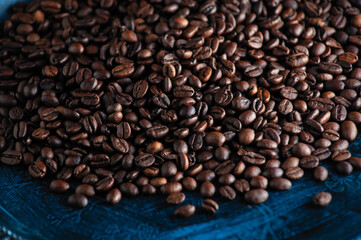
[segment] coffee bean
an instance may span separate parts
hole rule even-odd
[[[10,165],[16,165],[20,163],[22,159],[22,155],[19,151],[11,150],[7,150],[1,154],[0,160],[3,164]]]
[[[109,203],[113,205],[117,203],[121,200],[121,193],[119,189],[115,188],[114,188],[108,192],[106,196],[106,201]]]
[[[211,197],[215,194],[216,190],[214,185],[210,182],[208,181],[206,181],[202,183],[200,187],[200,192],[202,196],[207,197]]]
[[[344,121],[341,125],[340,133],[346,140],[351,141],[355,140],[357,136],[357,128],[355,124],[351,121]]]
[[[220,195],[228,200],[234,200],[236,196],[236,193],[232,187],[228,186],[222,186],[219,190]]]
[[[280,177],[276,177],[278,178],[273,178],[270,182],[270,187],[276,190],[281,191],[287,190],[291,188],[292,187],[292,183],[288,179]]]
[[[135,157],[134,161],[137,166],[145,168],[148,167],[152,166],[155,161],[155,159],[153,155],[145,153],[141,153]]]
[[[314,174],[314,178],[318,181],[324,182],[328,177],[328,172],[326,168],[322,166],[319,166],[315,168],[313,174]]]
[[[85,196],[90,197],[95,195],[95,189],[92,185],[88,184],[81,184],[76,187],[75,191],[77,194],[81,194]]]
[[[185,205],[180,207],[175,210],[173,214],[176,216],[183,217],[188,217],[192,216],[195,212],[196,209],[195,206],[188,204],[189,205]]]
[[[336,169],[339,173],[344,175],[348,175],[352,173],[353,169],[352,165],[349,162],[345,161],[341,161],[343,162],[338,162],[336,165]]]
[[[167,202],[170,204],[178,205],[179,204],[183,202],[184,202],[184,201],[186,197],[184,193],[180,192],[176,193],[174,193],[170,194],[167,198]]]
[[[50,183],[50,187],[49,187],[51,191],[58,193],[63,193],[69,190],[70,186],[66,181],[60,180],[54,180]]]
[[[286,190],[292,187],[290,180],[302,179],[305,169],[312,169],[316,180],[325,181],[328,174],[320,162],[326,166],[333,160],[337,172],[347,175],[361,166],[359,159],[352,156],[348,148],[357,135],[357,126],[361,121],[361,100],[359,89],[361,85],[361,70],[358,59],[361,36],[358,32],[361,19],[357,3],[353,1],[324,2],[316,1],[200,1],[159,1],[141,2],[105,0],[84,2],[78,6],[76,1],[68,0],[63,3],[45,0],[40,3],[16,4],[8,20],[2,24],[0,58],[0,162],[9,165],[24,164],[32,177],[41,178],[49,174],[51,191],[64,192],[77,181],[81,183],[69,199],[70,206],[83,207],[88,204],[85,196],[102,195],[111,205],[120,201],[121,195],[136,196],[141,192],[150,195],[162,193],[170,196],[168,202],[181,203],[184,199],[181,190],[198,191],[208,198],[218,192],[226,199],[233,200],[237,192],[244,193],[247,203],[261,203],[268,199],[267,187],[277,190]],[[218,204],[207,199],[201,207],[210,213],[218,210]],[[189,210],[179,210],[181,215],[188,215]]]
[[[250,191],[250,187],[249,182],[245,179],[239,179],[235,181],[234,186],[237,191],[241,193],[244,193]]]
[[[251,204],[260,204],[268,200],[269,195],[267,191],[263,189],[254,189],[249,191],[244,195],[246,201]]]
[[[332,195],[330,193],[326,192],[321,192],[319,193],[314,195],[313,200],[313,202],[316,206],[321,207],[325,207],[329,205],[332,199]]]
[[[136,185],[132,184],[134,183],[127,182],[126,183],[122,183],[120,186],[120,188],[121,192],[125,194],[127,196],[133,197],[139,195],[139,190]]]
[[[219,210],[219,206],[214,200],[210,199],[204,199],[204,201],[203,201],[201,206],[204,211],[208,213],[213,213],[213,214],[217,212]]]
[[[77,208],[85,208],[88,204],[88,199],[83,195],[76,193],[77,194],[70,195],[67,201],[70,206]]]
[[[36,161],[28,167],[29,174],[34,178],[43,178],[45,175],[47,171],[47,169],[45,165],[42,161],[38,160]]]
[[[297,180],[303,177],[304,173],[305,172],[301,169],[303,168],[297,167],[291,167],[286,170],[285,175],[291,180]]]
[[[182,184],[185,190],[190,191],[194,191],[197,187],[197,182],[194,178],[190,177],[186,177],[182,180]]]

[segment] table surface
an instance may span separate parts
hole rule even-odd
[[[329,179],[324,183],[316,183],[311,180],[310,174],[306,174],[305,178],[295,182],[291,190],[284,192],[272,192],[268,201],[258,206],[249,206],[238,196],[234,201],[228,202],[215,198],[220,204],[220,210],[214,215],[199,213],[187,219],[178,219],[170,216],[176,207],[167,204],[164,196],[139,197],[132,199],[123,199],[118,205],[110,206],[101,198],[92,198],[87,208],[80,210],[72,209],[65,204],[66,196],[50,193],[48,189],[49,180],[43,181],[31,179],[23,167],[12,167],[0,166],[0,238],[2,232],[13,236],[31,240],[46,239],[60,240],[65,239],[178,239],[259,239],[350,239],[360,239],[361,233],[361,172],[356,172],[346,177],[341,177],[331,169]],[[316,208],[311,204],[313,195],[321,191],[328,191],[332,193],[333,197],[332,203],[324,209]],[[199,194],[187,193],[185,204],[191,203],[199,207],[203,201]],[[0,0],[0,20],[5,18],[5,10],[18,0]],[[361,156],[361,136],[349,148],[355,156]]]

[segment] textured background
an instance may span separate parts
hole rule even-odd
[[[6,234],[32,240],[45,239],[61,240],[66,239],[173,239],[177,238],[190,239],[267,239],[361,239],[361,172],[356,172],[346,177],[341,177],[332,170],[328,180],[324,183],[316,183],[312,181],[308,173],[304,179],[296,182],[290,191],[271,193],[268,202],[259,206],[248,207],[240,197],[231,202],[225,202],[220,199],[216,199],[220,204],[220,210],[214,215],[208,215],[200,213],[187,219],[176,219],[170,215],[176,207],[167,204],[164,197],[160,196],[144,197],[132,199],[124,199],[115,206],[108,206],[102,198],[91,199],[88,208],[81,210],[74,210],[65,205],[66,196],[50,193],[48,189],[49,181],[39,181],[31,179],[23,168],[19,167],[11,168],[4,166],[0,166],[0,237]],[[320,209],[312,206],[311,201],[314,194],[324,190],[332,192],[333,201],[326,209]],[[202,201],[201,197],[197,194],[187,194],[187,198],[184,204],[192,203],[199,207]],[[4,19],[6,8],[17,0],[0,0],[0,19]],[[355,156],[361,156],[361,136],[349,147]]]

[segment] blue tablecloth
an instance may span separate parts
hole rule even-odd
[[[256,239],[283,239],[287,238],[300,239],[360,239],[361,233],[361,172],[356,172],[346,177],[342,177],[330,170],[330,178],[324,183],[316,183],[311,180],[310,174],[306,174],[305,178],[296,182],[290,191],[284,192],[272,192],[268,201],[260,206],[248,206],[239,197],[230,202],[216,199],[220,204],[220,210],[214,215],[208,215],[200,213],[187,219],[178,219],[170,216],[176,207],[167,204],[163,196],[142,197],[131,199],[124,199],[118,204],[114,206],[108,206],[102,198],[91,199],[88,207],[81,210],[73,210],[65,204],[66,196],[50,193],[48,189],[49,181],[32,180],[23,167],[12,167],[0,166],[0,237],[6,234],[25,239],[33,240],[44,239],[60,240],[67,239],[169,239],[243,239],[247,240]],[[326,208],[322,209],[316,208],[311,204],[312,197],[315,193],[326,190],[331,192],[333,196],[333,202]],[[200,206],[203,199],[197,194],[187,193],[187,198],[184,204],[191,203]],[[0,0],[0,16],[4,19],[4,10],[17,0]],[[360,156],[361,136],[350,148],[354,155]]]
[[[200,213],[187,219],[178,219],[171,216],[175,207],[167,204],[164,197],[160,196],[142,197],[131,199],[124,199],[118,204],[114,206],[108,206],[102,198],[91,199],[89,206],[81,210],[73,210],[65,204],[66,196],[50,193],[48,189],[48,181],[32,180],[21,167],[8,167],[0,166],[0,226],[4,227],[13,233],[26,239],[51,239],[55,240],[72,239],[174,239],[178,238],[187,239],[277,239],[291,238],[296,239],[360,239],[361,229],[361,172],[356,172],[346,177],[341,177],[331,170],[329,179],[324,183],[315,183],[307,173],[304,179],[295,182],[291,190],[284,192],[272,192],[268,201],[260,206],[248,206],[239,198],[230,202],[216,199],[220,204],[220,209],[214,216]],[[329,206],[323,209],[314,207],[311,202],[312,196],[316,193],[324,190],[332,192],[333,200]],[[187,193],[187,198],[184,204],[191,203],[199,207],[202,201],[200,195]],[[355,156],[360,151],[361,135],[350,148]]]

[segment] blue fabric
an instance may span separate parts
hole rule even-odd
[[[303,180],[295,182],[291,190],[286,192],[272,192],[268,201],[260,206],[248,206],[238,197],[235,201],[227,202],[220,199],[216,199],[220,204],[220,210],[214,215],[208,215],[200,213],[187,219],[176,219],[170,215],[176,207],[167,204],[163,196],[140,197],[133,199],[124,199],[115,206],[108,206],[102,198],[92,198],[88,207],[82,210],[73,210],[65,204],[66,196],[50,193],[48,189],[49,181],[32,180],[23,168],[0,166],[0,239],[4,234],[31,240],[46,239],[58,240],[69,239],[102,239],[106,240],[117,239],[241,239],[249,240],[254,239],[283,239],[287,238],[298,239],[360,239],[361,229],[361,172],[356,172],[346,177],[341,177],[332,170],[328,180],[324,183],[314,183],[308,173]],[[327,208],[321,209],[313,207],[311,203],[313,195],[321,191],[330,191],[333,196],[333,201]],[[203,199],[197,194],[187,194],[187,198],[184,204],[191,203],[199,207]],[[6,8],[17,0],[0,0],[0,17],[4,19]],[[355,156],[360,156],[361,136],[349,147]]]
[[[166,204],[165,197],[161,196],[141,197],[132,199],[124,199],[118,204],[114,206],[108,206],[103,198],[97,198],[91,199],[89,206],[81,210],[73,210],[65,204],[67,196],[50,193],[48,189],[49,181],[31,179],[21,167],[10,167],[0,166],[0,226],[4,227],[13,233],[26,239],[51,239],[55,240],[74,239],[181,239],[283,239],[287,238],[300,239],[359,239],[361,231],[361,172],[356,172],[349,176],[345,177],[340,176],[330,169],[330,175],[326,183],[315,183],[307,173],[304,179],[295,182],[291,190],[284,192],[272,192],[268,201],[260,206],[247,206],[242,199],[238,198],[230,202],[216,199],[220,204],[220,209],[214,216],[200,213],[187,219],[178,219],[170,216],[176,207]],[[333,196],[333,201],[328,207],[321,209],[314,207],[311,202],[314,194],[321,191],[330,191]],[[191,203],[199,207],[203,199],[197,194],[187,194],[187,198],[184,204]],[[360,156],[361,134],[350,148],[354,155]]]

